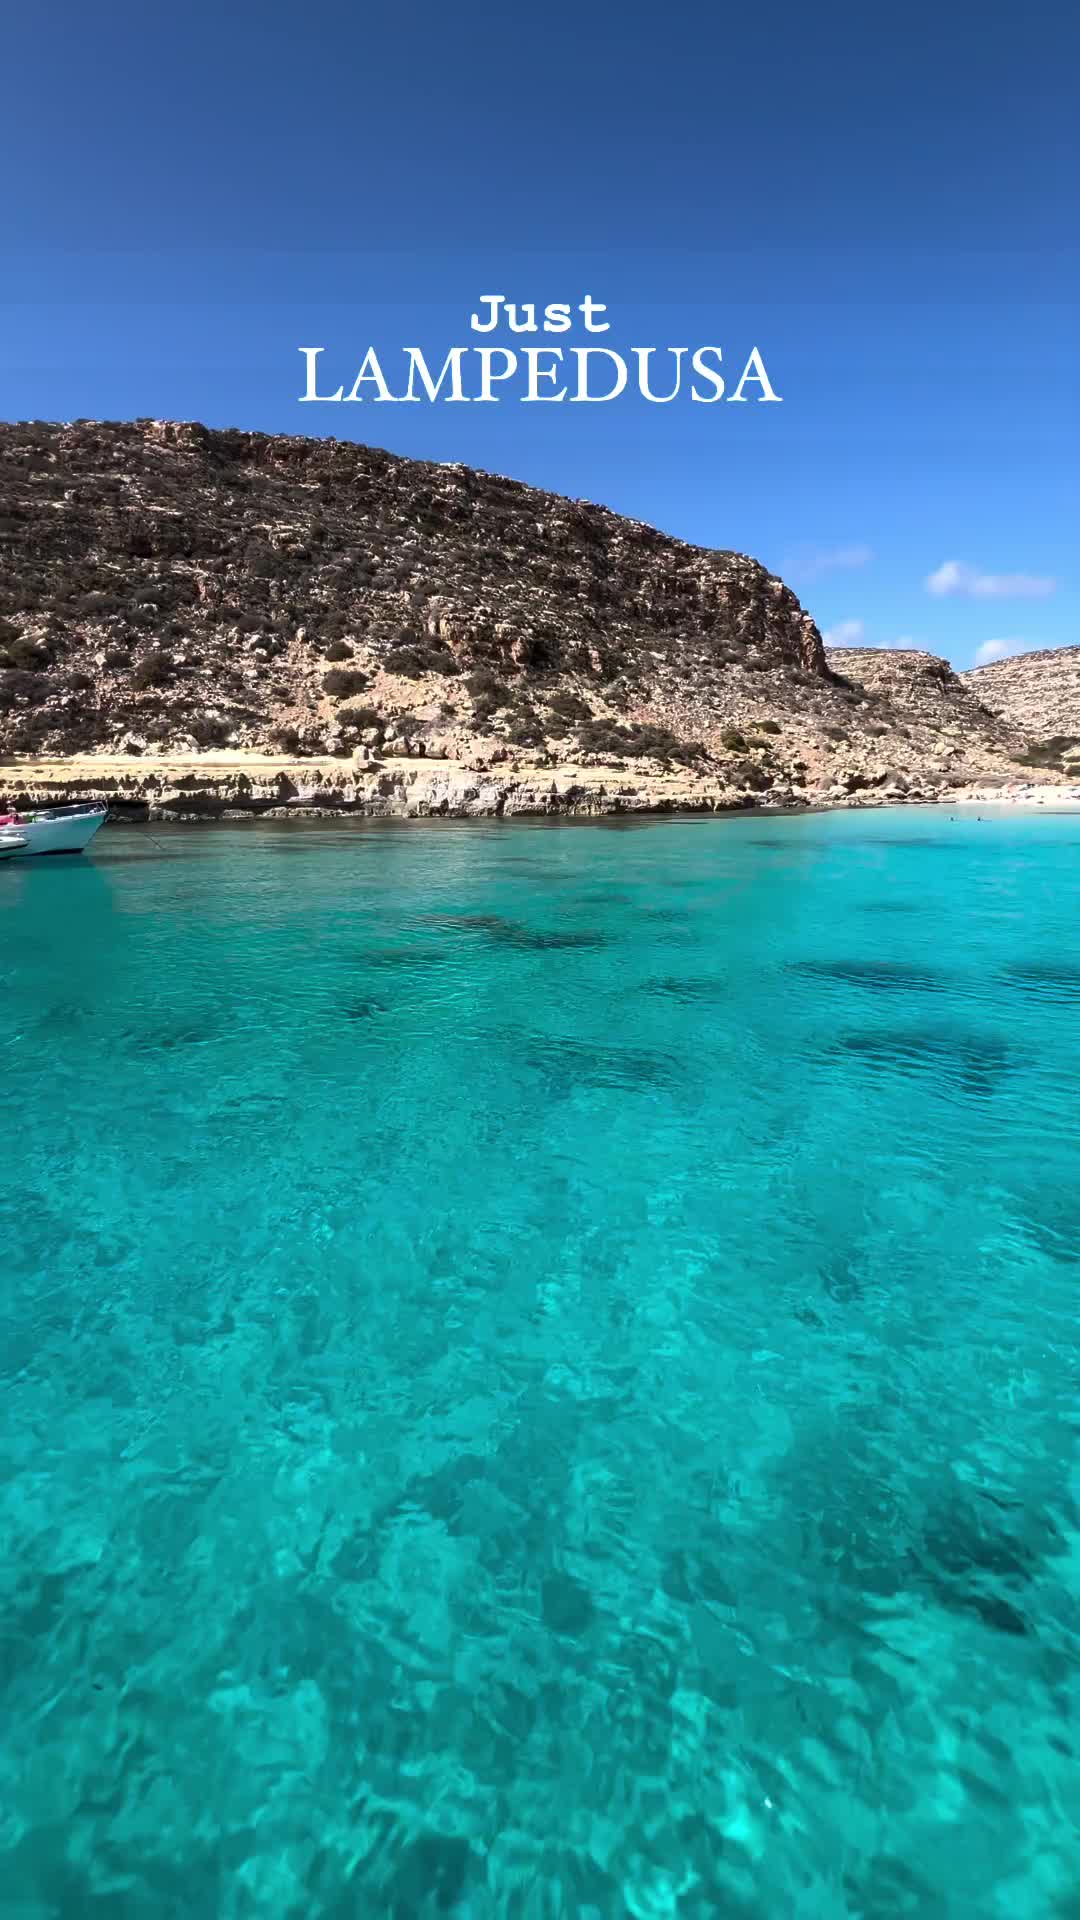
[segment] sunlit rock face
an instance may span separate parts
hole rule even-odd
[[[1017,654],[967,671],[961,679],[980,702],[1015,726],[1032,734],[1038,742],[1058,744],[1066,759],[1080,760],[1080,644]]]
[[[290,727],[319,751],[335,736],[410,714],[422,736],[463,732],[520,735],[522,746],[576,735],[592,721],[623,726],[644,702],[667,701],[676,738],[707,715],[716,682],[734,665],[746,674],[827,676],[820,633],[788,588],[745,555],[697,549],[604,510],[468,469],[407,460],[352,443],[209,430],[193,424],[141,422],[0,428],[0,476],[5,504],[4,727],[31,746],[66,748],[114,743],[127,731],[163,744],[265,744]]]
[[[927,788],[998,770],[1027,739],[973,696],[944,663],[922,653],[826,652],[815,620],[782,581],[745,554],[690,546],[638,521],[460,465],[417,462],[352,442],[211,430],[191,422],[0,425],[0,758],[68,759],[78,753],[163,759],[225,751],[375,767],[388,755],[478,770],[615,769],[639,797],[660,772],[722,802],[763,804]]]

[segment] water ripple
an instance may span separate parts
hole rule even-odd
[[[0,1206],[2,1877],[4,1910],[23,1920],[286,1920],[786,1916],[1064,1917],[1080,1880],[1080,1841],[1068,1812],[1080,1702],[1080,1518],[1075,1487],[1080,1221],[1080,880],[1073,820],[898,812],[591,828],[587,825],[163,828],[161,858],[132,829],[108,828],[107,860],[0,869],[5,928],[0,1024],[9,1124]]]

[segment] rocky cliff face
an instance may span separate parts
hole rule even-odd
[[[485,731],[530,745],[651,718],[686,741],[691,720],[706,725],[724,677],[774,675],[790,686],[827,680],[820,634],[791,591],[744,555],[700,551],[614,514],[464,468],[417,463],[351,443],[208,430],[195,425],[145,423],[0,428],[3,570],[4,725],[8,745],[50,749],[105,746],[130,733],[153,745],[271,745],[284,731],[315,752],[334,747],[369,707],[378,726],[406,716],[412,734],[428,739]]]
[[[58,759],[78,753],[172,756],[225,751],[379,765],[390,755],[442,759],[465,767],[598,768],[685,775],[735,799],[795,799],[953,780],[1002,764],[1018,738],[930,656],[843,652],[827,660],[815,622],[781,581],[745,555],[695,548],[605,510],[465,468],[410,461],[357,444],[148,422],[0,427],[0,754]]]
[[[1009,724],[1031,736],[1034,756],[1047,762],[1080,760],[1080,645],[1018,655],[970,670],[961,676],[966,687],[985,706]]]
[[[889,707],[914,729],[931,729],[943,751],[968,752],[974,743],[991,751],[1021,749],[1025,745],[1024,730],[987,706],[971,683],[971,675],[959,676],[945,659],[920,649],[857,648],[828,650],[827,657],[831,669],[859,684],[867,695]]]

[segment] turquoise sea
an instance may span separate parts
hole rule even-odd
[[[1080,1908],[1080,818],[906,810],[678,823],[106,829],[90,857],[0,868],[0,1045],[7,1124],[0,1198],[0,1582],[0,1908],[5,1920],[723,1920],[1078,1919]]]

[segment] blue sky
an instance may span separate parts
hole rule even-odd
[[[693,541],[750,551],[789,580],[824,629],[862,643],[924,645],[966,666],[986,645],[1045,646],[1078,642],[1076,557],[1078,428],[1075,75],[1080,38],[1074,9],[1037,0],[1025,10],[913,3],[899,13],[852,4],[678,5],[430,6],[250,3],[158,8],[117,0],[95,9],[60,1],[10,13],[5,25],[5,294],[0,309],[0,414],[8,418],[164,416],[362,439],[419,457],[465,461],[632,513]],[[611,347],[719,344],[730,367],[758,346],[783,405],[654,405],[627,395],[608,406],[303,406],[300,344],[320,345],[348,390],[369,344],[393,362],[407,343],[434,355],[479,342],[467,322],[482,293],[522,300],[606,302]]]

